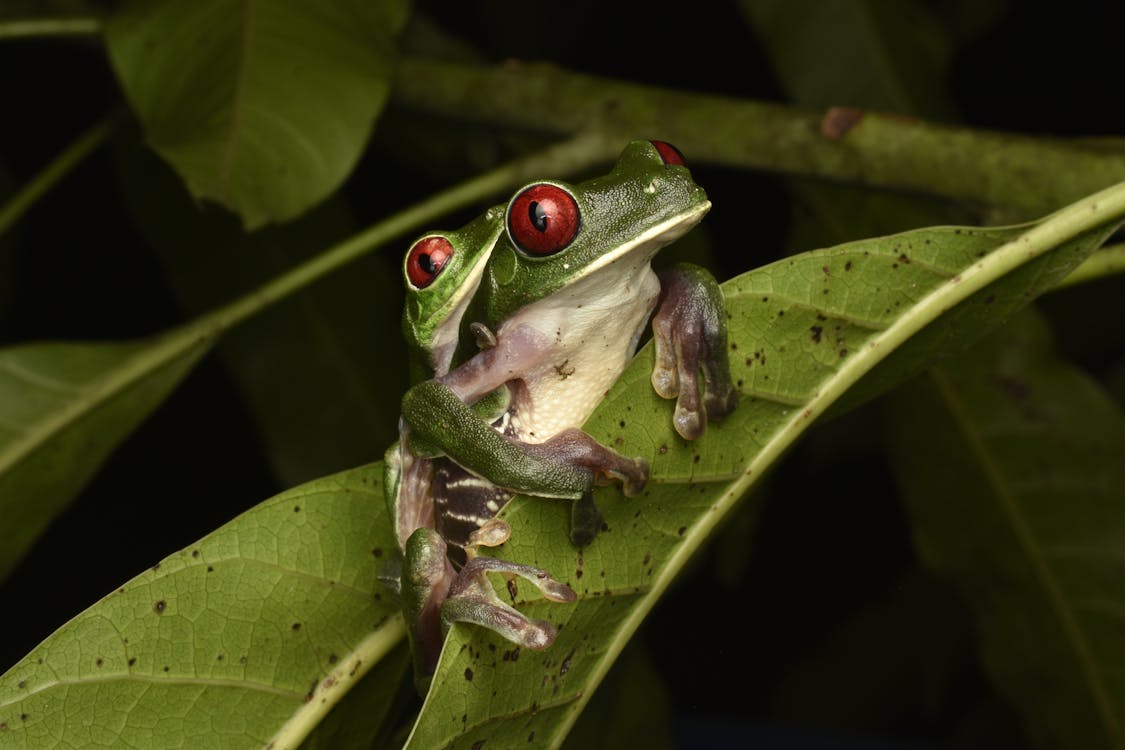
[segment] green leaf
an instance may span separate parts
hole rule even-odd
[[[321,2],[202,0],[191,2],[136,0],[126,4],[107,21],[105,35],[112,64],[153,148],[175,167],[195,197],[217,201],[238,214],[247,228],[294,218],[335,191],[355,165],[387,96],[396,34],[407,18],[406,0],[328,0]]]
[[[598,495],[605,519],[603,531],[589,547],[577,552],[566,543],[567,504],[518,497],[503,511],[514,533],[496,555],[545,568],[577,590],[579,600],[572,605],[549,604],[523,586],[515,598],[532,617],[551,619],[560,629],[556,643],[545,653],[522,652],[488,631],[457,625],[447,638],[440,665],[407,747],[471,747],[482,739],[499,746],[524,744],[531,732],[542,746],[557,746],[617,655],[668,585],[744,493],[820,415],[861,380],[868,396],[889,388],[942,355],[963,348],[1078,264],[1125,216],[1125,186],[1118,186],[1065,209],[1039,225],[1001,230],[934,228],[853,243],[789,258],[738,277],[724,285],[729,314],[733,374],[743,398],[736,412],[691,445],[676,436],[671,425],[671,405],[655,396],[650,387],[652,348],[644,348],[586,425],[591,434],[626,455],[643,455],[651,463],[652,479],[641,496],[624,501],[616,490],[606,489]],[[704,621],[690,638],[713,637]]]
[[[377,581],[378,567],[395,548],[381,487],[381,466],[373,465],[317,480],[270,499],[135,578],[63,626],[0,678],[0,747],[87,746],[163,748],[256,747],[293,748],[365,673],[378,663],[404,636],[401,619]]]
[[[86,483],[114,448],[160,403],[207,350],[210,342],[204,337],[191,337],[182,329],[166,336],[132,343],[40,343],[20,345],[0,350],[0,519],[0,579],[5,578],[54,517]]]
[[[1125,638],[1125,560],[1122,556],[1125,523],[1125,419],[1118,407],[1084,374],[1054,354],[1045,324],[1028,313],[954,362],[936,368],[895,396],[890,441],[921,556],[925,563],[956,584],[974,609],[986,667],[1002,693],[1018,708],[1040,747],[1125,748]]]

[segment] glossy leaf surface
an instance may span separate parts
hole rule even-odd
[[[125,4],[108,22],[106,36],[111,62],[152,147],[176,169],[195,197],[217,201],[238,214],[247,228],[293,218],[326,197],[339,186],[358,159],[388,92],[395,35],[405,20],[406,3],[399,0],[331,0],[315,3],[263,2],[145,0]]]
[[[382,495],[380,468],[369,466],[309,483],[271,499],[143,573],[71,620],[0,678],[0,747],[70,746],[172,748],[229,747],[295,748],[343,694],[403,638],[401,619],[376,579],[381,564],[394,551]]]

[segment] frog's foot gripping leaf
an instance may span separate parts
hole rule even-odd
[[[677,399],[673,422],[676,430],[684,439],[694,440],[703,434],[708,420],[719,420],[735,409],[738,394],[731,381],[727,347],[727,334],[722,293],[713,277],[703,268],[681,263],[661,274],[661,296],[652,322],[656,360],[651,379],[655,390],[662,398]],[[703,375],[701,404],[699,376]]]
[[[434,529],[419,528],[407,540],[402,586],[404,614],[407,620],[414,659],[416,688],[424,695],[437,665],[445,635],[454,622],[470,622],[490,629],[522,647],[540,650],[552,645],[557,631],[549,622],[531,619],[500,599],[486,577],[487,572],[496,572],[524,578],[537,587],[549,601],[568,602],[576,600],[575,591],[551,577],[549,573],[534,567],[487,557],[472,557],[460,571],[454,570],[446,555],[446,544]]]

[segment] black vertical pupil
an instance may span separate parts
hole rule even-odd
[[[438,270],[433,262],[432,256],[428,253],[424,253],[419,255],[417,259],[418,264],[425,273],[430,274],[434,274]]]
[[[542,232],[546,231],[548,223],[548,213],[538,201],[530,201],[528,208],[528,212],[529,218],[532,224],[538,231]]]

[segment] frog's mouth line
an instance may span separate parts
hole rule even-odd
[[[658,250],[682,236],[699,223],[713,205],[707,200],[682,213],[651,227],[630,241],[620,246],[613,251],[604,255],[591,264],[583,274],[586,275],[615,262],[640,248],[653,247],[652,255],[655,255]]]

